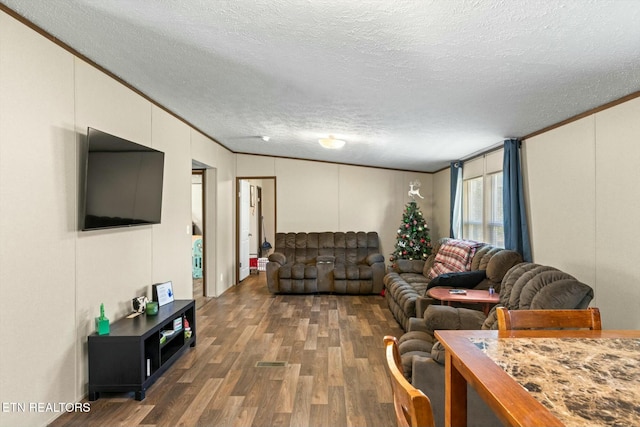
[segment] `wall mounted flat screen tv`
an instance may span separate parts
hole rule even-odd
[[[87,141],[84,206],[81,217],[83,221],[82,230],[89,230],[161,223],[164,158],[165,153],[92,128],[88,128]]]

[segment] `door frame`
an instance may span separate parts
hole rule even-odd
[[[274,186],[273,196],[274,198],[273,205],[274,229],[273,234],[274,238],[277,231],[277,181],[276,176],[237,176],[235,183],[235,191],[236,195],[235,200],[235,276],[235,282],[236,286],[240,283],[239,279],[240,275],[240,247],[239,243],[240,235],[240,211],[239,213],[240,205],[240,180],[273,180]],[[264,190],[262,193],[264,197]]]
[[[202,275],[203,297],[207,297],[207,276],[205,267],[206,259],[206,243],[205,245],[206,237],[207,226],[206,213],[207,213],[206,208],[206,169],[192,169],[192,175],[201,175],[201,182],[202,222]],[[193,284],[193,277],[192,282]]]

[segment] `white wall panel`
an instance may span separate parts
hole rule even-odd
[[[216,265],[219,282],[217,289],[217,295],[221,294],[236,283],[236,254],[235,250],[236,244],[235,230],[236,224],[236,213],[235,198],[237,193],[235,184],[236,174],[236,166],[235,154],[216,144],[216,156],[218,163],[216,171],[217,196],[216,216],[217,214],[216,228],[217,248]]]
[[[339,208],[339,230],[334,231],[378,231],[382,251],[386,259],[392,251],[395,240],[395,231],[401,219],[401,213],[396,212],[394,198],[402,200],[402,194],[397,194],[398,186],[395,179],[396,172],[388,170],[350,166],[340,166],[339,196],[337,200]]]
[[[312,232],[339,231],[339,193],[340,189],[339,166],[335,164],[285,159],[276,159],[277,193],[277,228],[279,232]]]
[[[94,319],[99,313],[100,304],[104,303],[106,316],[113,322],[131,312],[131,298],[146,294],[153,281],[152,267],[153,253],[152,238],[153,226],[144,226],[78,232],[77,243],[77,287],[76,300],[78,352],[78,389],[86,393],[88,358],[86,346],[87,336],[95,331]],[[75,125],[82,147],[86,142],[86,128],[92,127],[146,146],[151,146],[151,104],[133,92],[83,61],[75,59]]]
[[[595,286],[595,147],[593,128],[593,115],[530,139],[523,143],[523,162],[526,203],[528,207],[532,255],[535,262],[556,267],[572,275],[593,287]]]
[[[191,130],[191,144],[192,158],[211,167],[206,172],[205,176],[206,198],[205,207],[208,232],[205,244],[205,275],[208,279],[207,292],[209,296],[218,296],[235,284],[235,195],[236,155],[232,153],[197,131]]]
[[[269,177],[275,175],[275,166],[276,160],[274,157],[239,154],[236,155],[237,163],[237,176],[242,177]]]
[[[191,269],[192,260],[191,180],[190,128],[185,124],[158,107],[152,106],[152,146],[165,153],[164,181],[161,224],[153,225],[153,251],[152,256],[153,266],[152,283],[172,281],[176,299],[190,299],[194,296]],[[151,296],[151,287],[149,287],[149,296]]]
[[[640,190],[639,186],[640,180],[640,97],[619,106],[597,113],[595,119],[596,151],[596,193],[597,197],[596,212],[596,271],[597,293],[596,304],[601,308],[604,328],[640,329],[640,284],[639,253],[637,245],[640,240]]]
[[[433,206],[432,223],[430,224],[432,241],[445,237],[449,237],[450,225],[450,170],[446,169],[434,174],[432,178]]]
[[[0,295],[0,321],[3,326],[0,335],[0,402],[73,402],[82,397],[76,392],[75,255],[75,240],[77,220],[77,143],[74,131],[73,56],[5,14],[0,12]],[[58,414],[30,412],[4,412],[0,414],[2,425],[21,426],[45,425]]]

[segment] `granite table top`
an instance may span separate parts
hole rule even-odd
[[[561,421],[568,426],[640,426],[640,339],[635,338],[468,338],[481,350]]]

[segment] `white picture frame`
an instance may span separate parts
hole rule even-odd
[[[172,287],[172,281],[156,284],[153,285],[153,296],[154,300],[158,302],[159,307],[174,301],[174,295]]]

